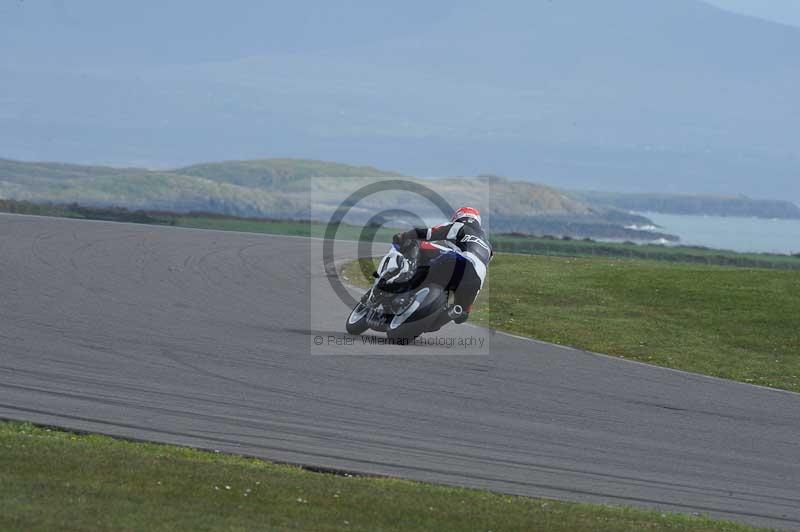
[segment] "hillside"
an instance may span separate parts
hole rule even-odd
[[[377,179],[396,177],[400,174],[369,167],[295,159],[262,159],[249,161],[232,161],[195,165],[168,171],[129,168],[123,169],[49,163],[0,160],[0,198],[55,203],[78,203],[89,206],[115,206],[133,209],[166,210],[178,212],[200,211],[240,216],[327,220],[350,192]],[[648,225],[650,220],[605,206],[593,206],[548,186],[493,176],[475,178],[422,179],[408,178],[434,190],[453,205],[470,204],[480,206],[496,230],[534,234],[548,234],[587,237],[656,240],[661,238],[674,239],[669,235],[625,229],[626,224]],[[443,216],[429,201],[412,194],[396,191],[366,198],[350,214],[351,223],[366,224],[374,213],[401,207],[430,222],[440,222]]]
[[[282,159],[267,159],[244,161],[233,161],[217,162],[194,165],[174,170],[175,173],[206,178],[215,181],[219,181],[252,187],[271,188],[284,186],[299,181],[306,181],[310,178],[319,177],[402,177],[399,173],[385,171],[367,166],[355,166],[339,163],[286,158]]]
[[[632,194],[601,192],[569,192],[571,196],[595,205],[603,205],[628,211],[651,212],[666,214],[701,215],[740,217],[752,217],[772,219],[800,219],[800,206],[790,201],[753,199],[743,196],[727,196],[660,194]]]
[[[28,162],[0,159],[0,198],[57,203],[75,202],[87,205],[112,205],[135,209],[161,209],[182,212],[196,210],[243,216],[279,216],[295,218],[308,215],[307,199],[287,196],[289,185],[299,183],[301,191],[308,189],[308,177],[327,176],[363,176],[390,177],[398,174],[367,167],[360,167],[328,162],[297,159],[268,159],[248,161],[232,161],[204,164],[168,171],[157,171],[141,168],[119,168],[44,162]]]
[[[105,166],[71,164],[52,162],[26,162],[0,158],[0,180],[8,182],[25,184],[34,181],[55,181],[67,179],[76,179],[96,177],[127,176],[140,174],[144,170],[137,168],[121,168]]]

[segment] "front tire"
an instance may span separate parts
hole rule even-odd
[[[368,308],[363,303],[359,302],[350,313],[346,323],[346,331],[352,335],[359,335],[366,331],[368,328],[366,317],[368,312]]]

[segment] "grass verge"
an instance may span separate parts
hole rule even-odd
[[[799,272],[679,264],[641,260],[589,259],[497,254],[489,269],[487,298],[478,300],[472,321],[490,327],[551,342],[709,375],[800,392],[800,276]],[[345,275],[364,287],[368,283],[355,262],[346,266]]]
[[[225,530],[396,531],[507,531],[532,530],[553,531],[742,531],[754,529],[738,524],[682,515],[526,498],[384,478],[354,478],[311,472],[290,466],[172,446],[130,442],[97,435],[81,435],[15,422],[0,422],[0,530],[52,531],[57,530],[107,531],[112,530],[181,531]]]

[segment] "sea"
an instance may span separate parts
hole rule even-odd
[[[655,230],[679,236],[681,240],[678,244],[693,245],[744,252],[759,252],[789,254],[800,253],[800,220],[684,215],[677,215],[646,212],[636,213],[648,218],[660,227]]]

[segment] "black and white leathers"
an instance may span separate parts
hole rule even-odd
[[[482,287],[486,278],[487,268],[493,254],[491,246],[481,226],[476,220],[468,218],[430,228],[416,228],[406,232],[395,235],[393,241],[402,251],[416,241],[439,241],[449,243],[452,251],[465,259],[468,267],[458,274],[458,286],[455,291],[456,303],[462,306],[465,311],[464,319],[478,293]]]

